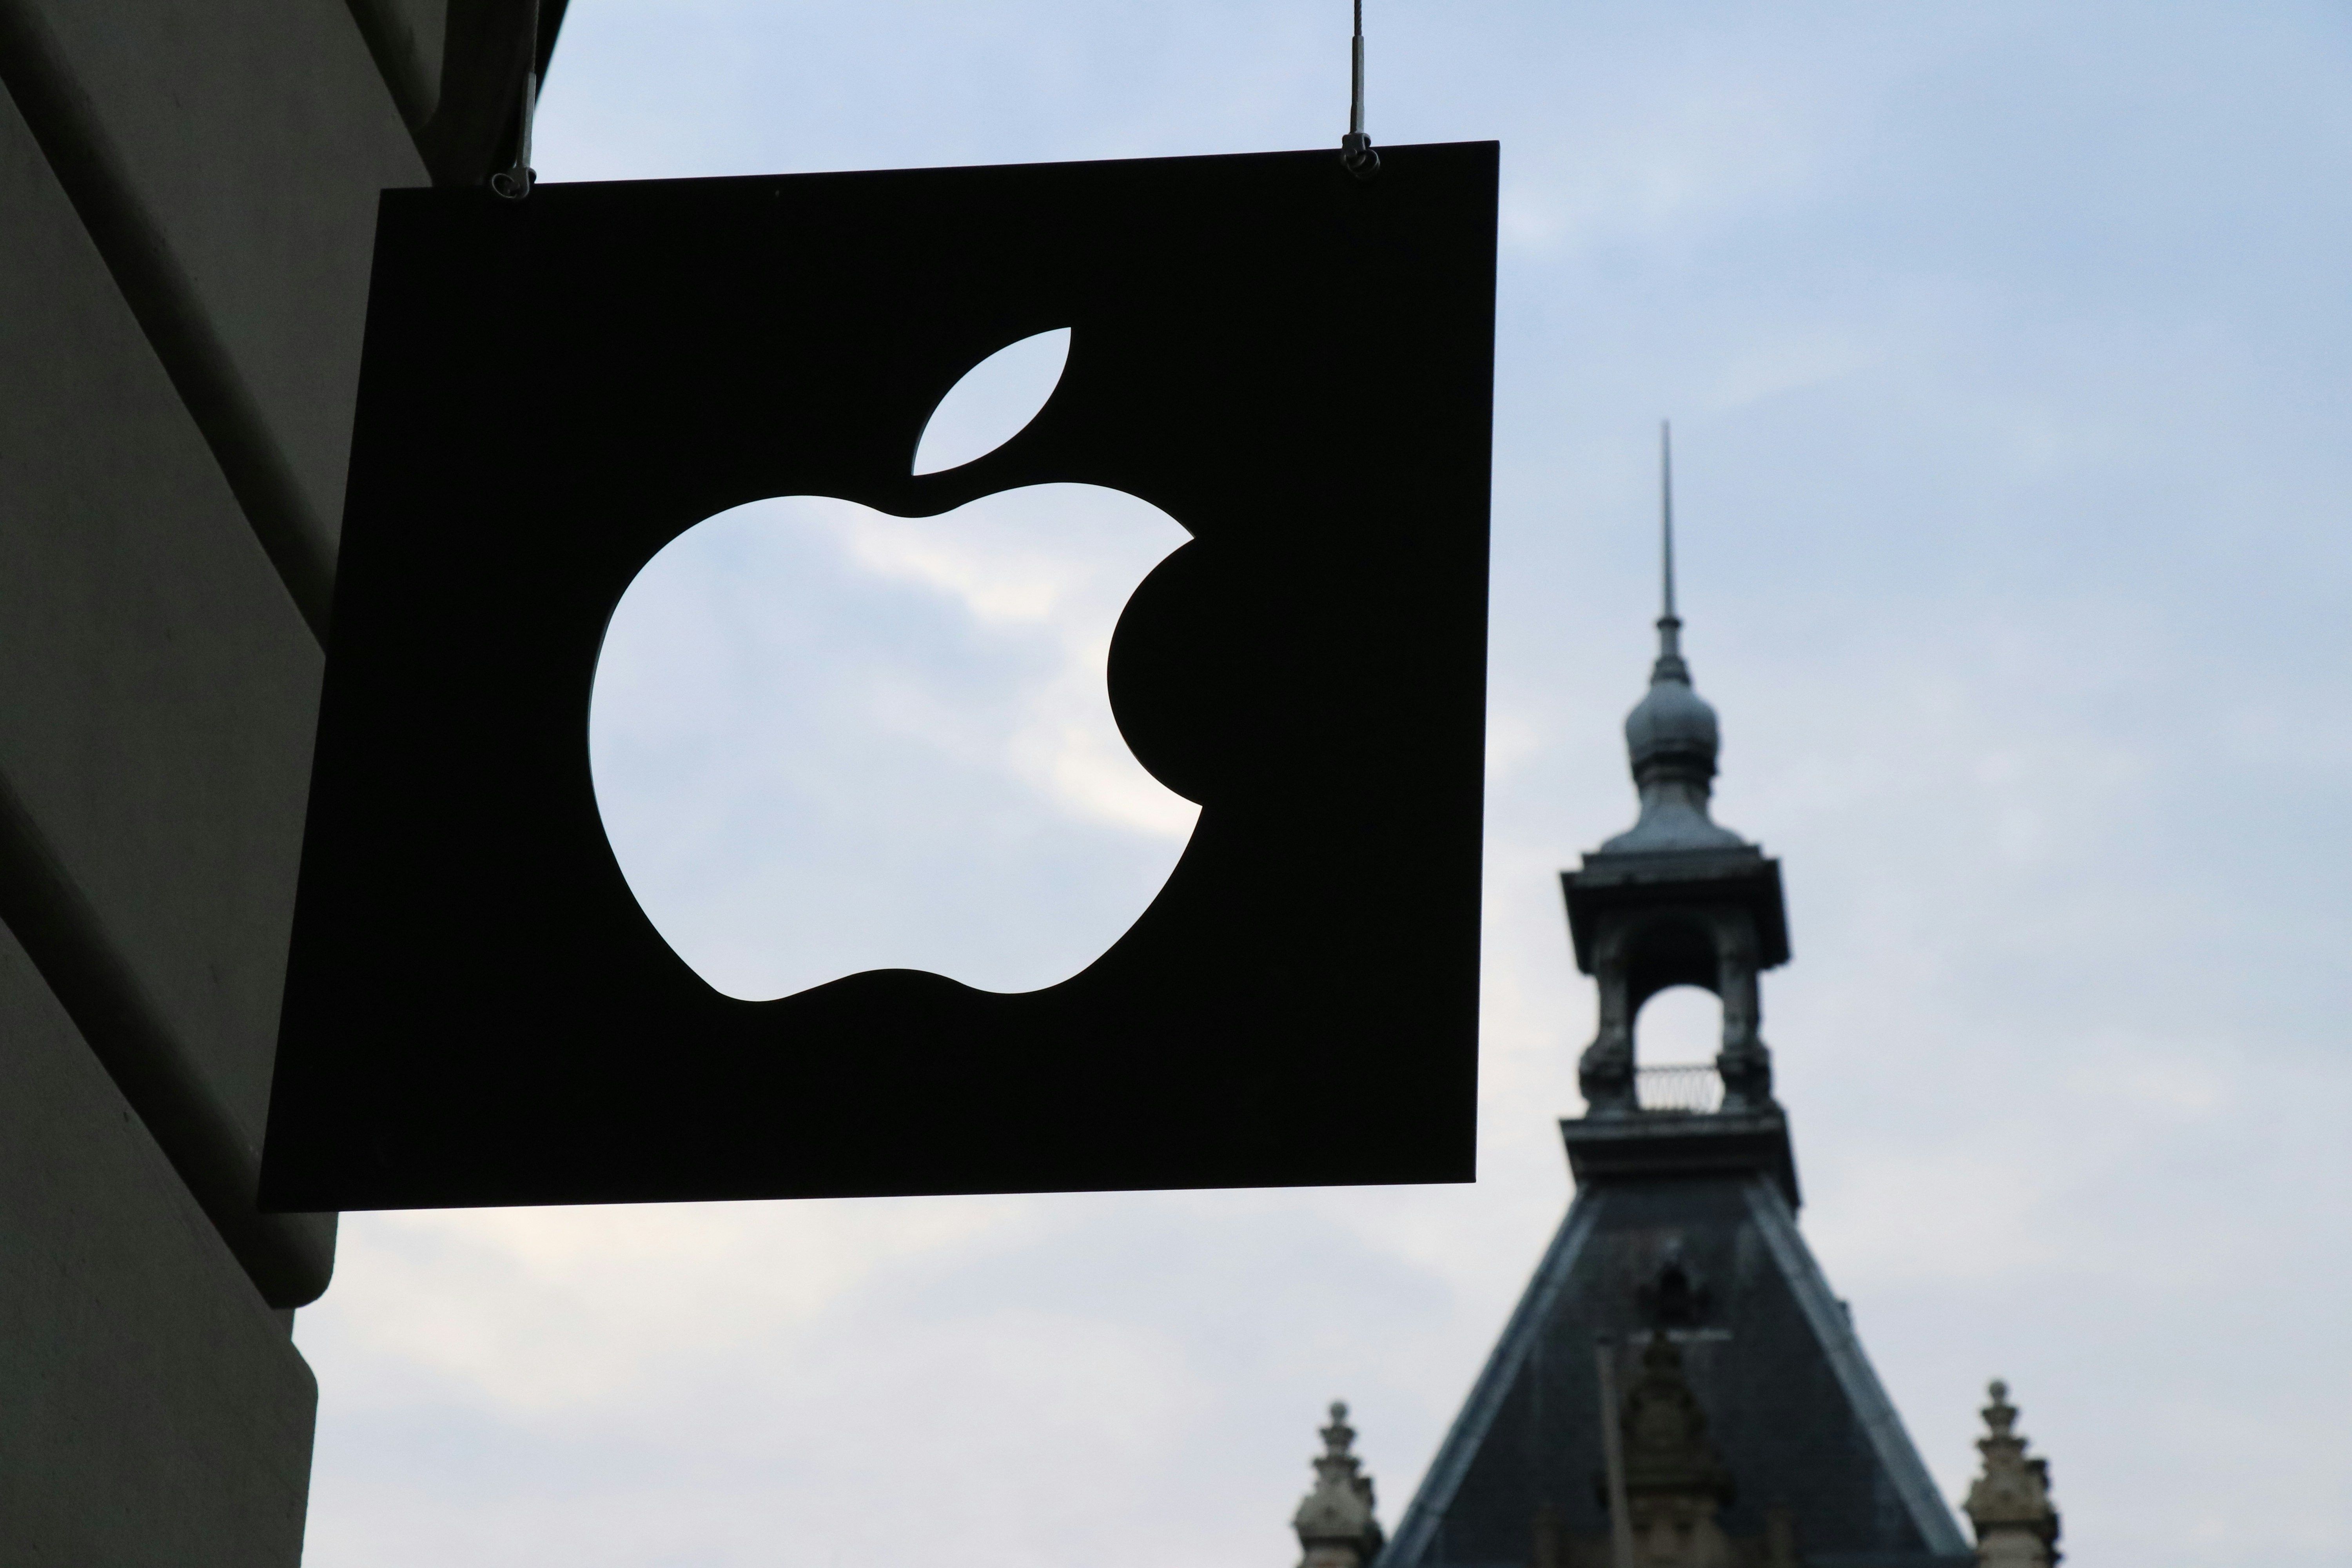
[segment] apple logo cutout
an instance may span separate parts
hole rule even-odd
[[[1200,812],[1143,769],[1123,741],[1110,709],[1106,667],[1113,630],[1134,588],[1190,534],[1168,514],[1132,495],[1097,486],[1056,482],[988,494],[938,517],[903,518],[836,498],[796,495],[740,504],[688,528],[646,563],[615,605],[598,656],[589,716],[590,764],[597,807],[614,857],[643,912],[676,953],[715,991],[745,1001],[768,1001],[866,970],[919,968],[996,993],[1040,990],[1084,970],[1134,923],[1174,871]],[[939,473],[983,457],[1033,422],[1057,386],[1071,336],[1066,328],[1010,344],[964,374],[927,421],[912,472]]]

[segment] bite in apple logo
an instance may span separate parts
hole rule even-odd
[[[1133,496],[1092,485],[1046,483],[986,495],[937,517],[899,517],[836,498],[800,495],[753,501],[704,519],[643,566],[615,607],[599,653],[590,713],[590,763],[598,811],[622,872],[648,921],[696,974],[726,996],[764,1002],[870,969],[921,969],[997,993],[1040,990],[1080,972],[1132,925],[1176,868],[1200,810],[1143,770],[1119,734],[1105,677],[1112,631],[1135,586],[1190,535],[1171,516]],[[1066,328],[1012,343],[966,373],[929,416],[912,469],[918,476],[960,468],[1007,442],[1039,416],[1058,384],[1071,338]]]

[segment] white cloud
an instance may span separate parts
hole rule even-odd
[[[1325,1400],[1349,1397],[1393,1521],[1568,1197],[1556,1133],[1592,1010],[1567,949],[1553,872],[1633,817],[1616,726],[1647,668],[1655,417],[1675,414],[1689,646],[1727,735],[1721,816],[1784,858],[1798,958],[1766,982],[1765,1030],[1796,1125],[1807,1228],[1948,1498],[1965,1487],[1985,1377],[2006,1373],[2055,1473],[2072,1560],[2192,1568],[2221,1556],[2321,1568],[2352,1531],[2340,1303],[2352,1285],[2352,1069],[2343,1050],[2347,690],[2352,313],[2336,263],[2352,234],[2342,30],[2315,13],[2210,6],[1561,6],[1371,7],[1376,139],[1506,139],[1480,1184],[1422,1191],[1107,1195],[347,1218],[339,1282],[298,1329],[323,1384],[312,1564],[865,1564],[945,1548],[985,1568],[1118,1557],[1147,1568],[1296,1561],[1286,1530]],[[1329,145],[1343,106],[1344,9],[1295,2],[1140,9],[1011,4],[578,6],[551,78],[541,166],[572,179]],[[790,700],[887,713],[901,743],[963,769],[946,793],[817,769],[799,779],[832,832],[920,812],[961,852],[1022,843],[1023,811],[1099,837],[1003,896],[1083,925],[1129,898],[1167,829],[1090,769],[1117,754],[1065,717],[1101,649],[1058,617],[1124,596],[1125,558],[1090,576],[1043,539],[973,553],[953,530],[881,522],[844,535],[809,603],[879,628],[857,679],[793,686]],[[723,757],[692,742],[738,699],[737,675],[640,716],[709,794],[658,844],[720,932],[742,922],[731,863],[770,853],[758,796],[777,756]],[[728,673],[749,643],[677,625],[680,657]],[[872,865],[820,866],[826,910],[860,911]]]

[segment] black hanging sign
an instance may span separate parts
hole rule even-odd
[[[1333,153],[543,187],[519,203],[469,191],[392,191],[383,196],[332,632],[262,1183],[264,1205],[284,1210],[1007,1191],[1460,1181],[1473,1176],[1496,146],[1385,147],[1377,178],[1352,178]],[[934,517],[992,492],[1055,481],[1110,487],[1158,506],[1191,533],[1129,599],[1111,648],[1109,700],[1135,757],[1202,810],[1176,870],[1139,920],[1089,968],[1045,990],[996,994],[912,969],[865,972],[767,1003],[723,996],[676,957],[634,900],[599,820],[586,740],[591,685],[608,618],[642,565],[697,521],[763,496],[836,497],[902,517]],[[909,471],[928,414],[965,371],[1007,342],[1070,328],[1063,380],[1031,426],[977,462],[919,478]]]

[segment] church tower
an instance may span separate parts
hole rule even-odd
[[[1696,691],[1674,606],[1670,458],[1664,502],[1664,609],[1649,689],[1624,724],[1640,816],[1562,877],[1574,956],[1600,990],[1599,1032],[1579,1064],[1586,1113],[1560,1123],[1577,1197],[1382,1556],[1379,1568],[1953,1568],[1976,1562],[1794,1221],[1800,1197],[1787,1115],[1773,1093],[1770,1055],[1759,1033],[1759,976],[1790,956],[1779,863],[1710,816],[1719,743],[1717,713]],[[1633,1029],[1643,1004],[1672,985],[1702,986],[1722,1001],[1722,1047],[1711,1064],[1637,1066]]]

